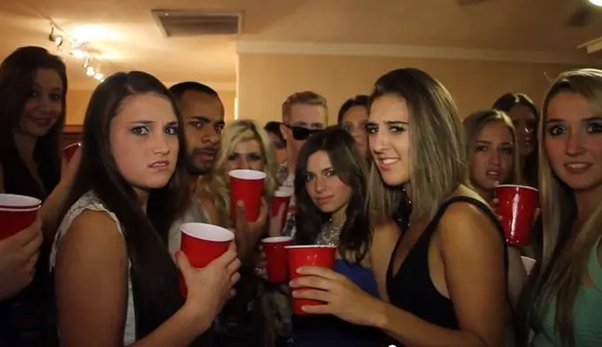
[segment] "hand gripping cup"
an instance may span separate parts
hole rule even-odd
[[[331,269],[334,269],[334,265],[336,252],[336,246],[308,245],[304,246],[287,246],[288,253],[289,269],[291,280],[302,276],[297,273],[297,268],[304,266],[319,266]],[[302,306],[320,305],[325,303],[320,301],[307,299],[301,299],[293,298],[293,302],[294,314],[301,315],[307,314],[302,310]],[[304,288],[298,288],[298,290],[302,290]]]

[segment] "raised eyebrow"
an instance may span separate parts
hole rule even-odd
[[[545,123],[547,124],[556,123],[556,124],[559,123],[563,123],[565,122],[561,119],[557,119],[553,118],[551,119],[547,119]]]
[[[581,120],[584,122],[601,121],[602,121],[602,117],[594,116],[596,117],[592,117]]]
[[[385,121],[384,123],[388,125],[409,125],[409,123],[408,122],[398,121]]]
[[[192,116],[191,119],[191,121],[198,121],[206,123],[210,122],[210,119],[208,117],[204,116]]]
[[[128,124],[132,124],[145,125],[150,125],[156,123],[153,121],[147,120],[143,120],[141,121],[133,121]]]

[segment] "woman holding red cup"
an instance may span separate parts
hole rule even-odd
[[[441,83],[421,70],[403,67],[380,77],[374,86],[368,123],[369,143],[374,161],[369,177],[367,202],[374,228],[372,241],[379,251],[371,254],[371,262],[382,300],[366,293],[345,277],[327,269],[307,268],[302,270],[303,277],[290,284],[295,287],[313,287],[319,290],[298,290],[296,297],[324,301],[325,305],[305,307],[306,313],[324,315],[331,314],[351,323],[380,329],[393,339],[391,345],[464,347],[469,346],[499,346],[504,343],[505,313],[508,309],[506,280],[505,245],[497,217],[483,199],[468,186],[462,124],[453,100]]]
[[[470,164],[470,182],[477,192],[493,206],[497,205],[496,194],[496,188],[502,185],[516,184],[522,182],[519,161],[518,141],[512,121],[504,112],[496,110],[482,110],[474,113],[465,118],[463,122],[467,140],[466,145],[467,156]],[[527,248],[528,244],[521,245],[514,243],[509,243],[509,289],[513,305],[516,306],[520,292],[526,279],[526,274],[521,257],[521,247]],[[530,232],[532,221],[528,221],[527,226]]]
[[[542,116],[539,122],[539,182],[541,210],[540,216],[543,239],[543,249],[536,253],[536,262],[531,272],[519,306],[519,346],[529,345],[534,347],[558,345],[575,346],[602,346],[602,327],[599,319],[602,308],[602,119],[599,111],[602,107],[602,70],[592,69],[580,69],[563,73],[554,81],[544,100]]]
[[[226,305],[217,319],[215,326],[217,333],[218,342],[225,345],[243,343],[247,346],[264,346],[265,327],[262,322],[264,314],[260,301],[261,280],[254,271],[260,238],[266,233],[270,212],[268,202],[272,200],[277,187],[276,175],[278,166],[274,149],[270,137],[261,126],[251,120],[237,120],[226,125],[222,133],[219,149],[204,191],[200,192],[203,206],[209,213],[210,219],[213,223],[234,230],[236,234],[236,242],[243,265],[241,272],[241,280],[236,287],[237,294]]]
[[[59,57],[52,55],[44,47],[19,47],[0,64],[0,192],[29,197],[43,202],[41,208],[38,203],[36,214],[42,225],[46,246],[52,239],[56,226],[58,211],[70,186],[78,161],[74,159],[72,165],[67,165],[61,156],[61,133],[65,123],[67,84],[66,67]],[[32,283],[14,296],[4,301],[0,308],[0,315],[6,317],[1,321],[10,321],[13,328],[1,327],[0,338],[11,339],[15,345],[44,345],[52,343],[46,337],[48,285],[45,278],[47,266],[47,249],[44,247],[36,251],[42,251]]]
[[[370,227],[364,204],[365,198],[367,166],[364,153],[360,152],[351,135],[345,130],[337,126],[333,126],[311,136],[304,145],[300,153],[295,178],[295,187],[297,207],[295,218],[296,223],[293,239],[294,246],[288,246],[288,259],[270,258],[269,253],[266,260],[268,268],[271,262],[286,265],[287,260],[291,285],[304,276],[300,271],[309,265],[331,271],[347,278],[368,294],[378,297],[377,285],[369,262],[374,251]],[[310,305],[322,305],[320,301],[302,299],[293,295],[294,315],[290,318],[290,308],[285,306],[277,307],[281,319],[276,323],[282,336],[290,329],[291,336],[281,337],[293,341],[293,346],[379,346],[383,338],[381,332],[375,329],[353,325],[331,316],[325,317],[309,316],[305,310]],[[306,289],[310,289],[312,285],[305,285]]]
[[[62,346],[114,345],[205,346],[209,337],[203,335],[231,294],[231,289],[239,278],[238,269],[240,265],[234,244],[223,254],[201,269],[193,268],[182,251],[176,254],[177,265],[173,262],[167,246],[169,228],[187,204],[190,186],[188,179],[184,136],[178,129],[181,120],[176,103],[166,87],[154,77],[142,72],[116,73],[102,82],[92,94],[84,122],[82,161],[64,209],[60,215],[62,220],[55,238],[50,258],[50,266],[55,285],[56,318],[60,342]],[[187,289],[186,299],[181,296],[178,281],[181,272]]]

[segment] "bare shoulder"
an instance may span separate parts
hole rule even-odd
[[[61,240],[61,249],[67,249],[71,252],[82,255],[87,254],[87,257],[112,258],[120,254],[125,256],[125,240],[119,231],[116,223],[110,215],[103,211],[85,210],[73,220],[66,233]]]
[[[119,236],[120,234],[115,221],[107,212],[103,211],[89,210],[85,210],[74,219],[69,228],[69,232],[83,233],[89,236],[88,234],[97,234],[101,237]],[[103,232],[98,232],[99,230],[103,230]]]
[[[59,325],[58,331],[65,346],[101,346],[117,345],[121,343],[125,326],[128,291],[128,261],[125,240],[119,231],[116,223],[107,212],[87,210],[76,217],[63,237],[58,251],[54,276],[56,290],[55,297]],[[90,300],[90,293],[94,293],[94,300]]]
[[[473,204],[466,202],[456,202],[449,206],[443,215],[438,226],[437,238],[446,245],[468,246],[469,245],[475,246],[478,244],[490,244],[488,245],[502,244],[502,240],[495,221],[484,212]]]

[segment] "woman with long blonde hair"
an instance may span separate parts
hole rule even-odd
[[[483,110],[471,114],[463,120],[466,137],[466,150],[468,161],[470,165],[470,182],[481,196],[491,203],[494,196],[494,189],[499,184],[517,184],[521,182],[516,133],[512,121],[504,112],[497,110]]]
[[[470,166],[470,182],[472,186],[489,204],[493,203],[496,186],[500,184],[521,184],[521,176],[517,138],[512,121],[509,116],[502,111],[490,109],[474,112],[464,119],[463,123],[466,136],[466,151],[468,162]],[[531,248],[522,249],[512,246],[508,246],[508,290],[513,308],[517,305],[521,291],[526,280],[526,274],[521,257],[523,251],[531,255]],[[509,323],[508,328],[507,341],[515,341],[513,327]],[[509,321],[515,317],[509,316]]]
[[[230,213],[230,192],[228,171],[238,169],[247,169],[265,172],[267,176],[264,181],[264,190],[263,197],[267,200],[272,197],[278,185],[277,180],[277,173],[278,165],[274,149],[269,136],[262,127],[252,120],[237,120],[226,125],[223,131],[220,147],[215,160],[207,188],[213,201],[208,201],[204,198],[203,205],[208,211],[213,223],[225,226],[231,226]]]
[[[521,300],[521,320],[519,340],[521,347],[528,344],[529,328],[533,328],[535,335],[530,345],[534,347],[547,346],[574,346],[585,347],[602,345],[602,228],[602,70],[590,69],[580,69],[561,74],[548,92],[543,105],[543,113],[539,123],[539,178],[541,213],[541,226],[543,230],[543,249],[537,256],[537,261]]]
[[[217,338],[220,345],[264,346],[267,335],[263,322],[265,311],[259,299],[261,295],[261,281],[255,273],[254,267],[258,243],[267,230],[267,225],[257,225],[266,211],[268,204],[277,188],[277,159],[271,139],[262,127],[252,120],[237,120],[226,125],[223,131],[220,145],[207,187],[207,194],[201,200],[213,223],[228,227],[234,227],[230,217],[230,182],[228,171],[239,169],[248,169],[266,172],[260,217],[257,222],[252,222],[254,231],[237,234],[236,238],[240,256],[243,262],[241,273],[241,280],[237,286],[237,294],[224,308],[218,317],[216,327],[218,333]],[[243,209],[238,206],[238,215],[244,215]]]

